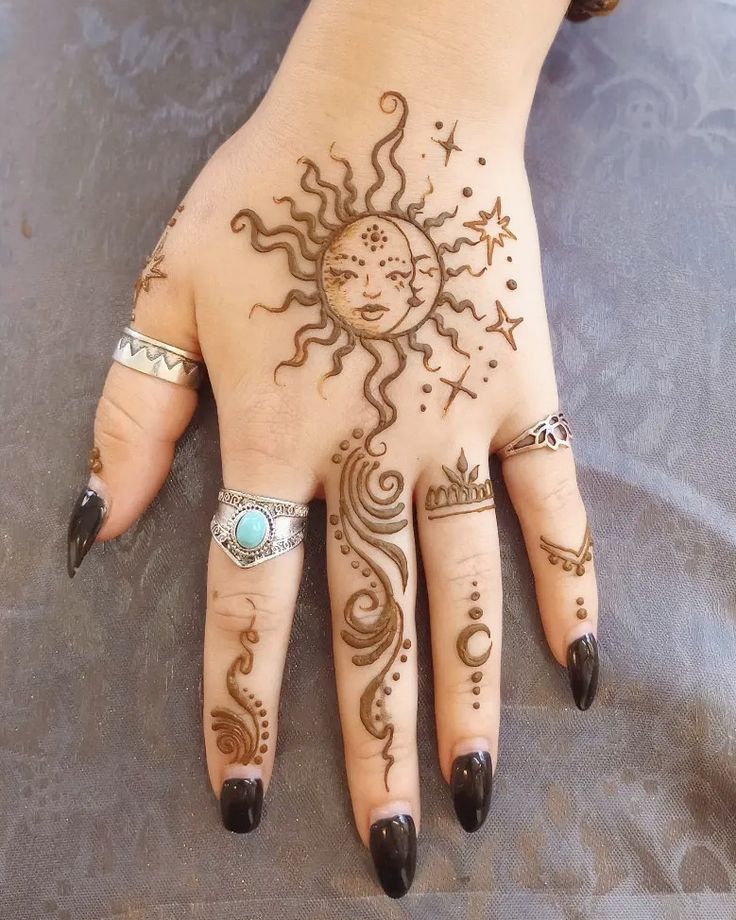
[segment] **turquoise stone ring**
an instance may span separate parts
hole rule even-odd
[[[242,568],[248,568],[283,554],[298,546],[304,538],[308,508],[306,504],[230,489],[221,489],[219,495],[218,508],[211,522],[211,532],[215,541],[235,564]]]
[[[263,512],[257,509],[249,509],[241,514],[235,524],[235,537],[239,545],[247,550],[254,550],[261,546],[266,539],[269,529],[269,520]]]

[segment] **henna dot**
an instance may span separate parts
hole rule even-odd
[[[420,410],[421,412],[425,412],[426,410],[426,405],[424,404],[420,404]]]
[[[480,708],[480,703],[477,701],[473,703],[473,708],[477,710]]]
[[[261,745],[259,749],[261,753],[266,753],[268,749],[267,745],[263,744],[264,745]]]
[[[358,439],[362,438],[363,434],[363,430],[359,428],[355,428],[352,432],[352,434],[353,438]]]
[[[576,599],[576,603],[580,606],[582,606],[584,603],[584,599],[583,597],[579,597]]]
[[[358,568],[360,563],[356,560],[351,561],[351,565],[353,569],[357,569]]]
[[[405,639],[402,644],[404,649],[410,649],[412,644],[410,639]]]
[[[475,620],[479,619],[483,616],[483,612],[482,608],[478,607],[472,607],[468,612],[470,617]]]
[[[377,587],[377,582],[373,581],[370,582],[370,587],[375,588]]]
[[[261,709],[259,712],[259,714],[261,717],[265,717],[267,713],[265,709]]]
[[[347,440],[343,440],[339,445],[341,450],[348,450],[349,446],[350,446],[348,441]]]
[[[330,524],[335,525],[338,523],[339,519],[337,515],[333,514],[329,516],[329,520]]]
[[[494,360],[489,361],[489,367],[494,368],[496,368],[498,365],[498,361],[494,359]]]
[[[256,755],[254,758],[254,763],[258,765],[262,764],[263,759],[260,755]]]
[[[377,707],[381,707],[382,705],[382,700],[378,699],[377,701],[376,699],[376,705]]]
[[[484,346],[483,345],[479,345],[481,346],[478,346],[478,351],[482,351],[484,350]]]
[[[255,705],[256,707],[260,707],[263,705],[261,700],[255,700]]]
[[[400,674],[399,672],[395,672],[392,674],[392,678],[394,681],[398,681],[400,678]]]
[[[371,574],[370,569],[366,568],[365,567],[362,571],[362,575],[365,577],[367,577]]]
[[[342,531],[340,530],[336,530],[334,534],[335,539],[340,540],[342,540],[344,535]]]
[[[477,587],[478,583],[477,580],[473,580],[472,582],[472,586],[475,587]]]
[[[423,154],[422,152],[421,157],[423,160],[426,156],[426,154],[424,153]]]
[[[332,462],[336,464],[340,463],[342,459],[341,455],[336,453],[332,457]]]
[[[356,260],[357,262],[357,256],[353,255],[352,257],[351,255],[351,261],[355,262]]]
[[[262,722],[262,727],[264,728],[268,728],[269,724],[269,723],[267,720]]]
[[[472,688],[472,690],[473,694],[477,696],[481,693],[481,689],[478,685]]]
[[[478,671],[474,673],[473,672],[472,678],[471,678],[474,683],[479,683],[482,679],[482,672]]]
[[[477,591],[475,591],[471,593],[470,598],[471,600],[476,601],[480,599],[480,593]]]
[[[507,262],[511,263],[513,260],[511,256],[507,256]]]
[[[400,657],[400,661],[404,664],[407,660],[407,656],[404,654],[403,653]]]
[[[383,267],[386,265],[386,261],[385,260],[381,260],[379,263],[380,266]]]
[[[506,283],[507,288],[512,291],[517,289],[517,282],[513,279],[509,279]]]
[[[387,695],[391,695],[392,691],[392,688],[390,687],[384,687],[383,690],[384,694]]]
[[[581,620],[585,619],[587,616],[587,610],[584,608],[579,608],[576,612],[577,618]]]
[[[487,377],[483,377],[482,379],[484,383],[487,382],[488,382],[489,378]]]
[[[486,159],[483,157],[479,157],[478,159],[478,163],[482,166],[486,165]]]
[[[442,121],[439,121],[435,122],[435,127],[437,130],[441,130],[443,127],[443,123]]]
[[[381,716],[378,712],[376,715],[375,713],[374,720],[377,721],[381,721]]]
[[[471,197],[473,193],[473,191],[471,187],[463,187],[462,192],[463,196],[467,198]]]
[[[349,554],[350,550],[349,546],[345,545],[341,545],[341,553],[344,555]]]
[[[422,391],[425,393],[431,393],[432,391],[432,385],[427,383],[425,383],[422,387]]]

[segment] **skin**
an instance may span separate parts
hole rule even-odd
[[[416,745],[416,543],[420,542],[430,601],[439,763],[446,781],[457,753],[487,749],[497,763],[500,699],[502,586],[495,512],[429,520],[422,504],[428,488],[442,482],[442,464],[453,467],[462,446],[484,482],[490,474],[487,456],[559,406],[546,318],[536,227],[522,154],[526,123],[541,64],[564,14],[568,0],[518,0],[514,3],[373,0],[369,8],[355,0],[315,0],[305,16],[268,94],[252,118],[214,155],[186,196],[185,208],[165,238],[165,274],[137,298],[135,327],[158,339],[204,355],[218,408],[225,485],[298,501],[324,497],[330,513],[337,505],[340,468],[331,457],[352,427],[375,425],[375,415],[362,393],[368,363],[357,353],[320,393],[316,383],[332,366],[332,350],[315,347],[303,368],[284,368],[274,381],[274,367],[291,353],[294,333],[316,313],[298,304],[280,316],[250,309],[256,303],[277,306],[294,283],[282,253],[258,253],[229,224],[238,208],[253,207],[269,227],[286,222],[288,212],[272,198],[291,190],[302,205],[296,160],[306,154],[327,163],[330,145],[350,156],[361,191],[370,182],[370,149],[394,122],[376,106],[382,92],[396,87],[412,106],[401,150],[409,192],[419,199],[431,171],[437,203],[460,208],[451,238],[501,196],[517,240],[494,252],[494,267],[479,278],[459,276],[453,289],[458,297],[471,297],[488,319],[479,325],[466,313],[451,317],[473,362],[466,382],[479,392],[476,400],[460,394],[444,416],[447,388],[437,378],[458,379],[468,361],[434,338],[441,373],[429,375],[416,353],[392,388],[398,419],[386,434],[384,468],[402,471],[408,525],[391,539],[409,561],[407,586],[390,574],[412,648],[390,700],[395,733],[390,791],[385,790],[380,746],[359,721],[359,702],[367,677],[340,636],[346,600],[355,589],[355,576],[332,536],[327,540],[327,566],[334,623],[334,654],[348,778],[358,832],[365,843],[374,818],[408,810],[419,824],[420,800]],[[211,783],[217,795],[225,776],[261,775],[268,786],[277,744],[280,685],[303,559],[303,547],[251,570],[239,570],[213,545],[209,559],[204,667],[204,730]],[[189,390],[113,365],[96,416],[95,443],[101,450],[103,469],[92,481],[110,506],[100,539],[108,540],[126,531],[150,504],[168,473],[175,446],[195,409],[196,395]],[[502,473],[525,535],[543,626],[553,656],[563,667],[569,643],[598,626],[594,565],[582,577],[562,576],[539,547],[540,533],[564,546],[579,546],[587,518],[576,483],[572,450],[530,452],[505,463]],[[362,244],[360,222],[333,243],[323,263],[324,286],[332,311],[360,331],[385,331],[403,318],[414,286],[426,282],[398,225],[380,222],[407,277],[392,276]],[[213,707],[230,705],[224,675],[241,650],[239,635],[251,622],[255,604],[259,639],[248,680],[270,714],[270,743],[262,764],[233,770],[217,747],[208,715]],[[481,709],[470,703],[468,670],[455,649],[475,589],[494,643],[484,671]],[[496,297],[525,322],[515,330],[518,352],[484,326],[495,321]],[[367,251],[358,277],[339,279],[329,272]],[[445,137],[457,119],[456,151],[448,158],[432,137]],[[577,620],[575,598],[584,595],[588,620]],[[365,305],[379,302],[388,308],[375,320]],[[471,250],[475,267],[484,265],[484,245]],[[482,370],[492,358],[499,362],[485,385]],[[418,535],[412,525],[412,495],[416,500]],[[504,286],[508,276],[519,284],[512,296]],[[429,378],[433,391],[420,392]]]

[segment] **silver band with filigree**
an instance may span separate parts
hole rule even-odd
[[[510,442],[496,452],[499,457],[503,460],[521,453],[542,448],[547,448],[555,451],[562,447],[571,447],[572,432],[568,421],[562,411],[547,416],[528,428]]]
[[[309,505],[256,494],[222,488],[218,496],[219,504],[211,523],[211,532],[214,539],[235,564],[242,568],[249,568],[290,551],[303,541]]]
[[[199,387],[204,375],[204,367],[202,355],[184,350],[147,336],[129,327],[125,327],[116,345],[113,355],[113,360],[127,367],[172,383],[195,389]]]

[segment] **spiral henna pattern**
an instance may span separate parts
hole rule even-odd
[[[221,753],[230,758],[229,764],[262,764],[262,756],[267,750],[268,729],[267,712],[255,694],[240,686],[239,675],[249,675],[253,664],[253,650],[249,647],[259,641],[258,632],[254,629],[255,615],[249,626],[240,635],[240,641],[243,651],[232,663],[227,673],[226,683],[229,695],[239,707],[238,711],[223,707],[216,707],[211,712],[213,730],[217,736],[216,744]]]
[[[396,567],[404,590],[408,580],[408,565],[403,549],[384,538],[402,531],[407,525],[404,503],[400,499],[404,486],[404,478],[397,470],[381,471],[379,462],[368,453],[365,443],[351,449],[349,441],[342,441],[340,449],[349,451],[343,462],[343,454],[335,454],[333,461],[343,464],[340,480],[339,515],[331,515],[330,522],[336,528],[333,536],[340,541],[343,555],[352,557],[351,564],[369,583],[355,590],[346,601],[343,613],[346,626],[340,636],[355,652],[351,659],[356,666],[365,667],[379,663],[379,670],[366,686],[360,697],[360,718],[365,729],[376,739],[383,742],[381,753],[385,762],[384,787],[389,791],[388,776],[394,761],[391,751],[395,728],[387,707],[392,688],[386,681],[391,670],[391,681],[399,681],[401,674],[394,667],[401,650],[411,648],[411,641],[404,638],[404,618],[387,571],[379,561],[381,555]],[[352,436],[362,438],[362,431],[355,430]]]

